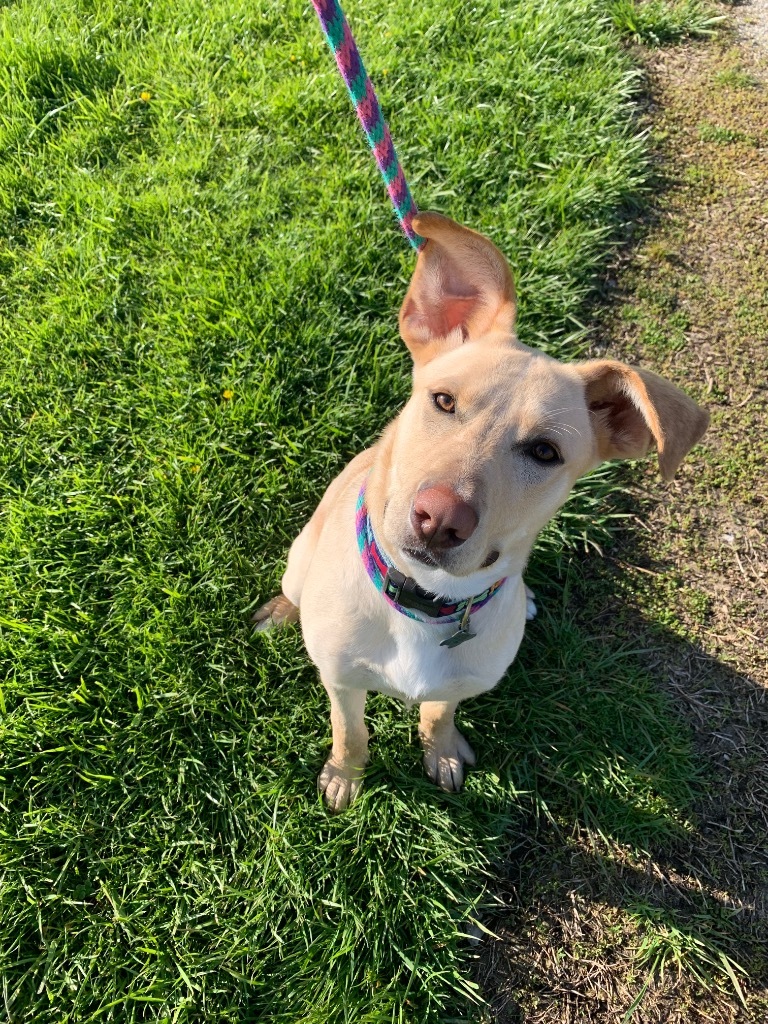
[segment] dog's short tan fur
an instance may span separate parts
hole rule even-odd
[[[299,610],[306,644],[330,698],[333,745],[318,782],[332,811],[344,808],[357,794],[369,753],[364,711],[367,690],[382,691],[421,705],[420,732],[427,772],[443,789],[456,790],[463,784],[463,764],[474,763],[474,754],[453,723],[458,702],[495,686],[514,657],[524,633],[527,594],[521,577],[537,533],[565,501],[576,479],[605,459],[641,457],[655,444],[664,480],[671,479],[683,457],[705,431],[709,416],[682,392],[655,374],[606,359],[566,365],[518,343],[514,334],[515,298],[511,273],[501,253],[488,239],[437,214],[420,214],[415,229],[427,239],[400,313],[400,332],[414,359],[413,396],[374,447],[358,455],[329,487],[311,520],[291,547],[281,595],[256,613],[261,627],[295,620]],[[475,639],[451,650],[439,643],[457,627],[424,623],[405,617],[387,603],[366,574],[355,540],[355,503],[363,481],[376,540],[393,563],[426,590],[459,600],[479,593],[503,576],[508,578],[493,599],[471,617]],[[436,487],[473,513],[477,522],[470,535],[434,552],[414,524],[414,501]],[[542,443],[557,450],[558,461],[542,463],[531,454]]]

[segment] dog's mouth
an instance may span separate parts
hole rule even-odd
[[[430,568],[444,568],[444,556],[449,553],[451,549],[444,551],[433,551],[428,548],[420,548],[406,547],[401,550],[409,557],[423,565]],[[479,568],[484,569],[489,567],[497,561],[500,555],[499,550],[491,550]]]
[[[430,568],[440,568],[441,564],[438,558],[429,551],[425,549],[408,548],[403,548],[404,553],[413,559]]]

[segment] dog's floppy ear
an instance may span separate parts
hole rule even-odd
[[[512,332],[515,316],[515,294],[512,276],[504,256],[489,239],[437,213],[419,213],[413,222],[414,229],[428,241],[421,251],[411,283],[400,311],[400,333],[418,366],[428,362],[440,352],[457,346],[466,340],[475,340],[492,331]]]
[[[678,388],[653,372],[637,369],[613,360],[592,360],[575,366],[584,381],[586,398],[597,442],[599,455],[602,459],[637,458],[645,455],[652,443],[657,447],[661,476],[666,482],[671,480],[684,457],[706,430],[710,415]]]

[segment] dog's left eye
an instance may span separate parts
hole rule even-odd
[[[527,452],[535,461],[544,464],[549,464],[562,462],[562,458],[558,450],[550,443],[546,441],[536,441],[528,447]]]
[[[442,411],[449,414],[453,414],[455,411],[455,400],[453,396],[447,393],[441,393],[443,392],[433,394],[433,400],[436,406]]]

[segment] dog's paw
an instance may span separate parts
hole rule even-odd
[[[279,594],[259,608],[252,617],[256,632],[263,632],[298,621],[299,615],[299,610],[284,594]]]
[[[464,783],[464,764],[475,765],[476,757],[471,747],[458,730],[454,728],[448,738],[429,738],[422,736],[422,742],[424,749],[424,766],[429,777],[443,790],[449,792],[458,792]]]
[[[329,759],[325,764],[317,780],[318,791],[323,794],[326,805],[331,813],[337,813],[344,810],[356,799],[363,782],[363,769],[340,766]]]
[[[535,602],[535,593],[525,584],[526,606],[526,621],[530,621],[536,617],[537,613],[537,606]]]

